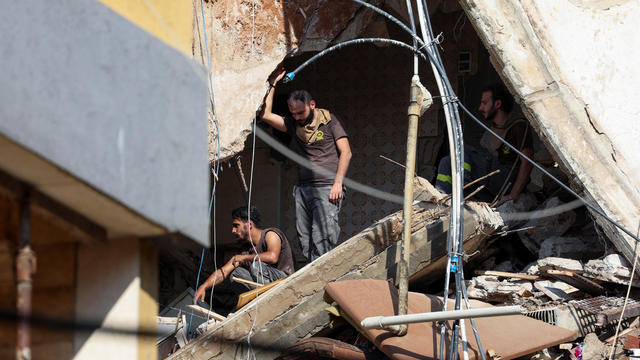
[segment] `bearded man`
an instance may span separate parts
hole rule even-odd
[[[236,295],[254,289],[250,286],[240,282],[229,282],[233,277],[263,284],[269,283],[285,277],[294,272],[293,258],[287,238],[282,231],[277,228],[272,227],[261,229],[261,215],[255,206],[243,206],[232,210],[232,233],[239,242],[252,245],[249,251],[235,255],[224,265],[220,268],[215,270],[211,275],[198,289],[194,298],[194,303],[205,300],[207,289],[220,285],[226,280]]]
[[[303,255],[311,262],[338,245],[340,230],[338,218],[344,196],[343,180],[346,175],[351,157],[351,151],[348,136],[339,118],[328,110],[317,108],[315,101],[306,90],[297,90],[291,93],[287,102],[291,116],[283,117],[272,112],[274,88],[286,73],[283,69],[277,69],[269,78],[270,89],[265,101],[261,116],[262,120],[277,130],[288,133],[293,139],[295,152],[312,163],[313,169],[299,165],[298,182],[294,189],[296,213],[296,228]],[[327,171],[318,171],[319,167]]]
[[[475,179],[499,169],[499,173],[482,182],[491,196],[500,196],[498,204],[512,200],[516,200],[525,189],[529,182],[532,165],[497,138],[487,132],[482,139],[487,139],[485,147],[489,154],[487,155],[470,146],[465,146],[464,178],[465,183]],[[521,114],[512,112],[514,103],[513,98],[504,86],[499,84],[493,84],[483,89],[479,109],[478,109],[486,121],[490,122],[490,128],[509,143],[529,158],[533,156],[533,142],[528,123]],[[450,159],[448,155],[440,161],[436,181],[436,186],[442,193],[451,193],[451,180]]]

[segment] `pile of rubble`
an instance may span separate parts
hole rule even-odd
[[[607,240],[598,233],[598,228],[583,210],[570,210],[552,216],[529,219],[526,223],[518,218],[507,222],[511,230],[516,230],[493,244],[487,252],[492,255],[477,266],[474,275],[467,283],[469,297],[491,303],[509,305],[520,305],[527,309],[527,315],[554,325],[575,331],[579,337],[576,342],[563,344],[536,354],[534,358],[608,359],[616,340],[614,358],[626,358],[626,353],[640,347],[638,320],[640,311],[640,281],[632,278],[632,266],[620,255],[614,252]],[[557,208],[564,204],[557,198],[550,198],[537,209],[541,211]],[[522,212],[522,204],[509,204],[500,209],[503,214]],[[614,336],[618,323],[621,318],[620,335]],[[627,287],[631,281],[630,296],[627,297]],[[527,261],[537,257],[534,261]]]

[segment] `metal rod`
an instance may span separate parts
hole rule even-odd
[[[241,157],[238,155],[234,157],[234,161],[232,163],[233,169],[241,188],[241,192],[243,196],[244,201],[247,202],[248,196],[248,187],[242,170]]]
[[[471,193],[464,198],[465,201],[472,197],[482,190],[485,186],[483,185],[481,185],[477,188]]]
[[[487,178],[496,174],[500,172],[502,170],[498,169],[494,171],[481,177],[474,180],[468,183],[464,184],[463,189],[466,189],[475,184],[483,180],[487,179]],[[443,202],[448,200],[451,196],[451,194],[447,194],[439,201]]]
[[[524,307],[515,305],[517,306],[491,307],[470,309],[441,311],[435,312],[390,316],[377,316],[365,318],[361,322],[361,326],[367,329],[381,329],[389,326],[396,325],[416,323],[427,322],[456,320],[474,318],[504,316],[520,314],[524,311]]]
[[[233,276],[231,277],[232,281],[249,285],[256,287],[261,287],[265,285],[266,284],[262,284],[248,280],[247,280]]]
[[[403,216],[403,228],[401,252],[401,258],[397,276],[399,288],[398,314],[403,315],[408,313],[408,271],[410,259],[411,223],[412,216],[413,190],[418,124],[421,102],[421,91],[418,85],[419,79],[417,75],[413,75],[410,93],[410,104],[408,110],[408,120],[407,151],[405,174]],[[407,331],[407,325],[399,327],[395,333],[400,336],[405,335]]]
[[[32,277],[36,270],[36,258],[35,253],[30,246],[31,229],[30,218],[30,198],[27,193],[21,201],[20,235],[19,244],[19,250],[16,259],[16,284],[17,294],[16,309],[18,317],[18,322],[16,330],[16,360],[31,360],[31,355],[30,343],[31,341],[31,334],[29,320],[31,315],[32,303]]]

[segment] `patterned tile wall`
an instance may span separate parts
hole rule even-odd
[[[353,155],[347,175],[354,180],[387,192],[402,195],[404,182],[404,169],[380,157],[380,154],[403,164],[406,160],[407,108],[413,60],[411,54],[401,49],[365,45],[339,51],[320,59],[297,75],[293,82],[277,89],[286,93],[298,88],[305,88],[315,97],[318,107],[329,109],[341,118],[348,132]],[[386,215],[399,209],[400,205],[381,200],[349,189],[340,218],[342,240],[347,239]],[[295,239],[295,210],[292,201],[286,201],[284,207],[284,229],[291,239]],[[436,133],[435,117],[428,114],[420,122],[420,134],[425,136]],[[286,176],[285,194],[291,194],[296,176]],[[285,63],[287,70],[292,70],[301,59],[293,59],[289,64]]]

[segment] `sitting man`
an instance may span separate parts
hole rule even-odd
[[[260,214],[256,207],[251,206],[250,213],[245,205],[232,211],[232,232],[238,240],[252,244],[251,249],[246,253],[234,255],[225,265],[215,271],[198,289],[194,298],[194,304],[199,300],[204,301],[206,290],[220,284],[227,279],[234,277],[259,283],[266,284],[285,277],[294,272],[293,259],[289,244],[283,232],[276,228],[260,229]],[[235,282],[232,287],[237,294],[254,289],[247,284]]]
[[[464,152],[464,182],[466,183],[499,169],[499,173],[481,182],[491,197],[498,197],[498,204],[511,200],[516,200],[529,183],[532,164],[516,154],[512,149],[487,132],[482,139],[490,139],[483,145],[491,155],[487,155],[470,146],[465,145]],[[533,153],[533,142],[530,129],[526,120],[522,115],[512,111],[514,100],[503,85],[493,84],[483,89],[479,109],[485,119],[491,123],[489,128],[531,159]],[[450,157],[446,156],[440,161],[436,183],[436,188],[444,193],[451,193],[451,174]]]

